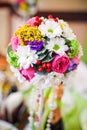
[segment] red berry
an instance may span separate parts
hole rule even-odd
[[[34,26],[37,26],[37,22],[34,22]]]
[[[51,72],[51,69],[49,68],[45,71],[50,72]]]
[[[41,64],[41,61],[39,60],[38,59],[36,63],[37,65]]]
[[[49,19],[53,19],[53,16],[52,15],[48,15],[48,17]]]
[[[40,72],[42,72],[43,68],[41,67],[39,67],[38,70]]]
[[[39,21],[39,18],[40,17],[36,16],[36,21]]]
[[[47,67],[50,68],[51,68],[51,63],[47,63]]]
[[[58,22],[58,18],[57,17],[53,20],[56,22]]]
[[[47,64],[46,66],[46,63],[43,63],[42,66],[44,68],[46,68]]]
[[[39,24],[41,24],[42,20],[43,19],[39,19]]]

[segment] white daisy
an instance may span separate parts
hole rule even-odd
[[[61,55],[64,55],[66,53],[64,52],[68,50],[68,46],[66,45],[65,44],[65,40],[62,38],[52,38],[49,42],[48,40],[48,45],[47,43],[46,48],[50,50],[51,51],[53,51]]]
[[[58,36],[60,36],[62,34],[62,30],[59,25],[58,23],[51,19],[52,20],[46,20],[44,23],[43,21],[39,27],[39,29],[43,35],[48,37],[51,38]]]
[[[22,68],[27,69],[31,64],[31,67],[33,63],[36,63],[38,57],[35,53],[37,52],[33,50],[30,50],[30,49],[29,45],[25,46],[19,46],[17,50],[17,54],[19,58],[18,61],[18,62],[20,65],[20,67],[24,67]]]
[[[70,40],[76,39],[76,36],[75,35],[69,27],[64,27],[63,30],[64,34],[63,32],[63,36]]]
[[[64,20],[59,20],[59,24],[63,31],[62,36],[65,37],[70,40],[76,39],[76,35],[74,34],[72,30],[67,23],[67,22],[62,21]]]

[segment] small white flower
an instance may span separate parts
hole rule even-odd
[[[59,24],[63,31],[62,36],[65,37],[70,40],[76,39],[76,35],[74,34],[72,30],[67,23],[67,22],[62,21],[64,20],[59,20]]]
[[[20,83],[22,83],[26,81],[26,80],[20,73],[18,69],[17,69],[12,66],[10,68],[13,73],[14,71],[15,78],[16,76]]]
[[[37,51],[30,50],[30,49],[29,45],[25,46],[19,46],[17,50],[17,54],[19,58],[18,61],[18,62],[20,65],[20,67],[24,67],[22,68],[27,69],[31,64],[31,67],[33,63],[36,63],[38,56],[34,53]]]
[[[34,85],[39,89],[43,89],[56,86],[57,85],[61,83],[61,81],[65,80],[64,79],[64,75],[63,74],[55,73],[57,72],[52,72],[46,75],[42,75],[36,74],[34,78],[32,80],[31,78],[30,85],[34,84],[32,85]]]
[[[59,36],[62,34],[62,30],[59,25],[58,23],[51,19],[52,20],[46,20],[44,23],[43,21],[39,27],[39,29],[43,35],[49,37],[50,38],[54,37]]]
[[[57,54],[64,55],[66,53],[64,52],[68,50],[68,46],[66,45],[65,44],[65,40],[62,38],[52,38],[49,42],[48,40],[48,45],[47,43],[46,48],[50,50],[51,51],[53,51],[57,53]]]
[[[69,27],[64,27],[63,30],[64,34],[63,32],[63,36],[70,40],[76,39],[76,36],[75,35]]]

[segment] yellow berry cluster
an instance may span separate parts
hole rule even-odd
[[[44,40],[43,37],[43,36],[39,30],[38,27],[33,27],[28,25],[24,25],[21,27],[15,32],[15,36],[17,36],[20,40],[20,45],[25,45],[25,43],[29,41],[33,42],[35,39],[37,41]]]

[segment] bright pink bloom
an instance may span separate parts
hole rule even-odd
[[[20,72],[26,79],[27,80],[29,81],[34,77],[35,71],[33,67],[29,67],[28,69],[21,69]]]
[[[37,16],[35,17],[34,17],[30,19],[25,23],[28,24],[32,26],[39,26],[41,24],[42,20]]]
[[[18,37],[12,37],[11,41],[12,49],[12,50],[17,51],[17,48],[20,42],[19,41]]]
[[[56,55],[52,62],[52,70],[59,73],[64,73],[67,69],[69,65],[69,59],[66,55],[60,56],[61,55]]]

